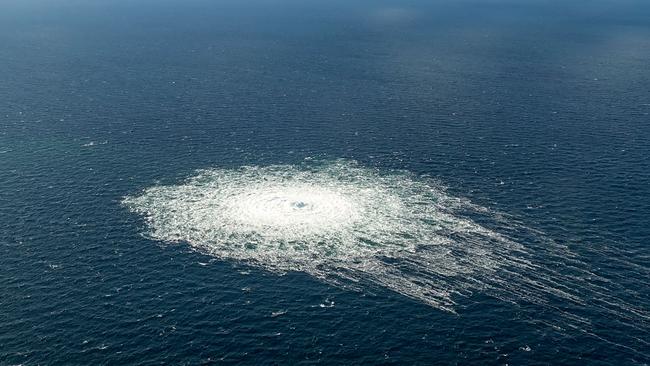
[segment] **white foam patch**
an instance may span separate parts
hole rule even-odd
[[[386,288],[435,307],[453,312],[456,299],[478,292],[516,303],[525,301],[543,305],[556,300],[579,307],[586,305],[579,292],[590,291],[590,296],[602,301],[599,309],[611,314],[617,314],[631,322],[648,319],[648,314],[609,295],[606,290],[583,279],[598,277],[584,268],[572,253],[557,245],[546,245],[544,255],[552,265],[546,267],[532,262],[530,250],[513,240],[506,234],[519,230],[520,226],[484,208],[448,194],[442,186],[433,181],[418,178],[406,172],[383,172],[363,167],[354,162],[339,160],[334,162],[307,163],[301,166],[285,165],[204,170],[178,185],[151,187],[138,195],[124,198],[124,204],[147,219],[149,237],[167,242],[184,242],[201,251],[222,259],[240,261],[276,272],[301,271],[333,284],[364,290],[374,286]],[[584,329],[589,320],[556,308],[563,315],[562,325]],[[552,268],[562,268],[563,275]]]
[[[139,196],[125,198],[124,204],[147,218],[151,237],[170,242],[182,241],[220,258],[240,260],[274,271],[303,271],[328,280],[348,279],[370,281],[436,306],[450,310],[452,293],[472,287],[468,274],[485,274],[507,264],[507,253],[522,250],[521,246],[469,220],[452,214],[454,208],[476,208],[466,202],[449,196],[438,186],[429,181],[420,181],[403,172],[383,174],[347,161],[299,167],[290,166],[248,167],[232,170],[219,169],[205,170],[180,185],[151,187]],[[408,260],[417,272],[400,271],[392,259]],[[460,276],[466,277],[465,283],[453,285],[443,278]],[[434,280],[427,280],[420,275],[425,272],[430,276],[439,276]]]

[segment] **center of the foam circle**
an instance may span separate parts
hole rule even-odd
[[[300,209],[306,207],[308,204],[302,201],[295,201],[290,204],[295,208],[296,208]]]

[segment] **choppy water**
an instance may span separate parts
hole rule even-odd
[[[647,364],[650,360],[650,228],[647,217],[650,212],[650,126],[650,7],[642,2],[419,2],[303,3],[286,1],[250,3],[193,1],[83,3],[63,1],[6,2],[0,16],[0,225],[0,364],[232,363],[567,364]]]

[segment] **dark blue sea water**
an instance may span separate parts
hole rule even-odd
[[[99,364],[312,364],[648,365],[650,359],[650,3],[641,0],[556,2],[539,0],[341,1],[254,0],[250,1],[165,0],[153,1],[8,0],[0,2],[0,365]],[[155,185],[175,185],[202,169],[236,169],[241,166],[300,165],[308,158],[324,162],[342,159],[379,172],[407,171],[415,179],[433,179],[450,195],[470,201],[494,214],[465,216],[523,246],[537,269],[494,272],[509,293],[527,279],[521,292],[538,291],[533,284],[545,272],[556,284],[539,291],[544,301],[499,296],[481,289],[489,280],[489,273],[473,288],[454,294],[450,312],[381,285],[339,286],[299,270],[278,273],[248,262],[211,255],[182,241],[171,243],[148,236],[147,222],[122,201]],[[571,292],[577,300],[551,294],[550,288]]]

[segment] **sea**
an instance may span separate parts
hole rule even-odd
[[[0,365],[648,365],[650,361],[650,3],[644,0],[249,0],[1,0],[0,5]]]

